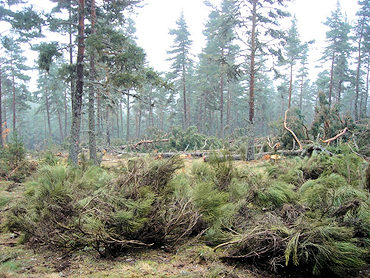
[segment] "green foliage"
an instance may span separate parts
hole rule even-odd
[[[184,151],[185,149],[190,150],[198,150],[202,148],[205,149],[217,149],[222,147],[222,142],[218,139],[214,137],[206,137],[205,135],[198,133],[196,127],[189,127],[186,131],[176,127],[171,130],[170,140],[169,144],[171,149],[174,149],[180,151]]]
[[[122,252],[129,246],[146,246],[146,244],[168,244],[176,242],[191,233],[199,218],[197,211],[190,202],[191,194],[190,186],[182,187],[186,182],[183,176],[171,181],[173,175],[182,165],[182,159],[175,157],[168,160],[154,161],[140,160],[130,163],[124,173],[112,181],[112,176],[102,169],[96,166],[89,167],[85,169],[60,165],[45,165],[39,169],[33,180],[27,184],[26,198],[20,202],[9,212],[5,225],[8,230],[23,231],[27,239],[53,246],[73,249],[88,247],[93,247],[102,255],[116,255]]]
[[[212,153],[209,159],[209,164],[213,170],[215,174],[215,181],[217,186],[220,190],[224,190],[229,186],[232,179],[236,174],[236,170],[234,169],[232,160],[229,155],[228,153],[224,153],[220,156],[215,153]]]
[[[22,182],[25,178],[31,174],[35,167],[33,163],[28,162],[25,158],[26,154],[26,150],[25,149],[22,141],[16,133],[12,136],[12,141],[6,146],[0,150],[0,177],[17,182]]]
[[[0,196],[0,209],[2,209],[7,205],[9,204],[12,199],[11,197],[5,196]]]

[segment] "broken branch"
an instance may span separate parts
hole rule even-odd
[[[295,140],[298,144],[299,146],[299,150],[303,150],[301,149],[303,148],[301,143],[294,132],[289,128],[288,129],[287,122],[287,114],[289,111],[289,109],[285,111],[284,126],[285,129],[291,133]]]
[[[339,133],[335,136],[326,140],[322,140],[323,143],[327,143],[328,145],[333,141],[342,136],[347,132],[348,128],[347,127],[344,129]]]

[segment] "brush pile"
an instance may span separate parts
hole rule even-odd
[[[304,276],[317,275],[323,276],[328,275],[347,277],[354,271],[369,264],[370,244],[370,203],[368,191],[364,189],[365,182],[364,175],[367,163],[357,156],[353,154],[346,153],[333,156],[322,154],[314,155],[308,159],[298,159],[282,161],[277,164],[266,166],[267,175],[255,173],[257,169],[248,171],[240,178],[250,187],[244,198],[244,203],[239,208],[229,233],[230,239],[219,244],[215,249],[222,249],[227,252],[222,258],[226,260],[236,260],[247,263],[252,263],[264,269],[268,268],[272,271],[280,273],[300,273]]]
[[[159,160],[144,158],[129,160],[125,166],[113,173],[97,167],[83,165],[79,168],[72,168],[48,158],[28,184],[25,198],[10,210],[4,225],[8,230],[22,232],[26,240],[34,244],[74,250],[93,247],[102,256],[117,256],[135,247],[173,247],[195,237],[212,247],[221,258],[228,262],[233,261],[248,264],[283,275],[326,276],[347,277],[366,266],[370,261],[370,202],[366,176],[367,162],[347,149],[332,150],[331,154],[313,152],[311,158],[282,159],[274,163],[266,161],[236,167],[229,154],[211,155],[208,163],[194,162],[191,171],[184,171],[182,160],[178,157]]]
[[[115,256],[123,252],[128,248],[156,245],[175,244],[191,233],[199,217],[188,197],[180,192],[176,185],[169,183],[176,170],[182,167],[182,161],[177,156],[168,160],[150,161],[140,159],[129,161],[127,166],[119,176],[115,177],[98,167],[92,166],[85,169],[72,168],[65,165],[45,165],[40,168],[33,181],[27,184],[26,198],[12,209],[5,224],[9,230],[22,231],[26,239],[34,244],[67,249],[74,249],[93,248],[103,256]]]

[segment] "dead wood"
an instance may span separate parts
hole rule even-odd
[[[142,140],[140,141],[135,144],[131,145],[132,148],[137,149],[137,147],[143,144],[149,144],[161,142],[167,142],[170,140],[166,138],[164,139],[148,140]]]
[[[322,140],[323,143],[327,143],[329,146],[331,142],[344,135],[348,130],[347,126],[345,129],[344,129],[339,133],[335,136],[326,140]]]
[[[287,114],[289,111],[289,109],[285,111],[284,126],[285,129],[291,133],[295,140],[298,144],[299,146],[299,150],[302,150],[303,148],[301,143],[296,135],[287,125]]]

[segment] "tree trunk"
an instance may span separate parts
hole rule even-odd
[[[141,120],[142,116],[141,105],[141,101],[139,101],[139,103],[136,113],[136,137],[137,139],[140,138],[141,128]]]
[[[11,57],[11,64],[12,82],[12,98],[13,96],[12,103],[13,121],[13,132],[16,132],[16,103],[15,86],[15,79],[13,65],[13,60]]]
[[[47,74],[45,71],[44,75],[45,81],[45,99],[46,113],[47,117],[48,131],[48,136],[51,140],[52,136],[51,126],[50,115],[50,107],[48,93]]]
[[[151,87],[149,94],[149,127],[153,127],[154,125],[153,109],[152,102],[152,89]]]
[[[116,110],[116,120],[117,134],[117,138],[120,138],[120,131],[119,116],[119,106],[118,104],[115,110]]]
[[[109,105],[106,105],[106,115],[105,119],[106,131],[106,143],[109,147],[110,146],[111,142],[110,125],[111,127],[110,122],[110,110]]]
[[[363,95],[363,108],[361,109],[362,113],[362,117],[360,118],[365,118],[367,115],[367,104],[368,100],[369,84],[369,73],[370,63],[370,59],[368,59],[367,69],[366,82],[366,89]]]
[[[228,86],[227,103],[227,118],[226,123],[229,127],[230,125],[231,119],[231,115],[232,99],[230,86]]]
[[[251,50],[250,73],[249,96],[249,139],[247,155],[247,159],[252,160],[254,159],[254,121],[253,123],[254,117],[254,97],[255,75],[255,66],[256,44],[256,34],[257,12],[257,0],[252,0],[252,19],[251,42]]]
[[[358,109],[359,89],[360,70],[361,66],[361,43],[363,35],[363,22],[361,26],[360,36],[358,44],[358,58],[356,74],[355,97],[354,109],[355,117],[355,121],[358,121],[360,117],[360,114],[361,106],[360,109]]]
[[[4,128],[7,129],[8,127],[7,118],[7,114],[6,99],[6,95],[4,95],[3,106],[2,108],[4,112],[3,111],[4,115]],[[6,137],[4,141],[4,143],[5,145],[8,141],[8,137]]]
[[[182,73],[183,91],[183,102],[184,108],[183,106],[184,112],[184,128],[185,130],[188,126],[187,107],[187,101],[186,96],[187,98],[186,89],[186,80],[185,73],[186,75],[185,66],[183,63],[182,68]]]
[[[329,110],[331,106],[332,92],[333,86],[334,70],[335,54],[333,51],[332,58],[331,67],[330,76],[329,93],[328,99],[329,103]]]
[[[61,141],[62,143],[64,140],[63,127],[62,123],[62,119],[61,114],[59,109],[57,109],[58,119],[59,128]]]
[[[221,58],[222,62],[221,64],[220,83],[220,137],[223,138],[224,138],[224,113],[223,115],[224,109],[224,72],[223,74],[224,68],[224,61],[223,63],[224,56],[224,48],[222,48],[221,51]]]
[[[77,65],[76,69],[77,71],[76,90],[72,94],[72,113],[71,136],[71,143],[69,153],[69,159],[73,164],[77,165],[78,160],[80,137],[81,118],[83,87],[84,67],[83,62],[85,49],[84,40],[84,32],[85,4],[85,0],[79,0],[79,12],[78,35],[78,46]]]
[[[119,105],[120,121],[120,129],[122,132],[122,139],[123,137],[123,115],[122,104],[122,100],[121,98]]]
[[[160,116],[159,127],[160,131],[164,132],[163,131],[164,125],[164,111],[162,106],[160,109],[160,114],[159,118]]]
[[[128,91],[127,98],[127,110],[126,127],[126,141],[128,142],[130,139],[130,96]]]
[[[300,100],[299,105],[301,113],[302,112],[303,104],[303,93],[304,81],[304,77],[303,73],[302,73],[300,93]]]
[[[65,109],[64,114],[64,133],[65,137],[67,137],[67,133],[68,119],[68,113],[67,96],[67,90],[65,90],[64,97],[64,111]]]
[[[337,104],[338,103],[339,105],[341,100],[341,96],[342,86],[343,80],[339,80],[338,87]]]
[[[2,74],[1,63],[0,66],[0,147],[2,147],[4,146],[3,139],[3,132],[2,125],[3,127],[2,114]]]
[[[69,17],[69,26],[68,30],[69,36],[69,60],[71,68],[72,68],[73,62],[73,48],[72,29],[73,24],[72,17],[72,0],[70,0],[69,3],[69,11],[68,9]],[[66,107],[65,114],[65,136],[68,136],[68,132],[67,125],[68,118],[67,113],[68,115],[67,108],[67,101],[65,103],[65,109]],[[70,89],[71,97],[75,90],[73,74],[71,72]],[[67,97],[65,93],[65,99],[67,100]]]
[[[102,125],[102,116],[101,99],[99,91],[97,93],[97,133],[99,137],[102,133],[103,128]]]
[[[293,75],[293,64],[291,64],[290,67],[290,74],[289,89],[288,105],[288,111],[291,107],[291,103],[292,91]]]
[[[90,73],[89,77],[90,81],[90,85],[88,97],[88,127],[89,133],[88,131],[89,141],[89,157],[92,162],[97,165],[96,135],[95,134],[95,91],[93,83],[95,80],[95,71],[96,73],[95,64],[95,57],[94,50],[90,48]],[[95,0],[91,0],[91,35],[94,35],[96,32],[95,25],[96,21],[96,17]]]

